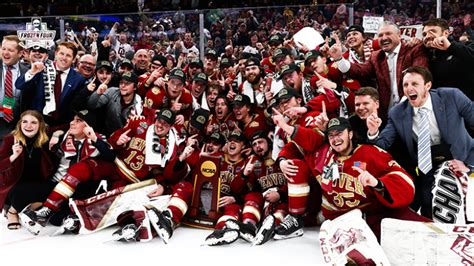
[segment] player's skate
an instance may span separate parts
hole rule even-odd
[[[261,245],[265,243],[273,237],[275,233],[275,217],[272,215],[270,215],[265,218],[260,227],[252,243],[252,245]]]
[[[67,233],[78,234],[80,228],[80,224],[78,216],[75,214],[70,214],[63,220],[62,224],[58,230],[53,233],[52,236],[62,235]]]
[[[153,227],[159,236],[164,242],[166,245],[171,237],[172,237],[174,228],[174,222],[172,219],[172,213],[168,210],[160,211],[153,207],[151,209],[147,210],[147,214]]]
[[[139,226],[138,228],[135,224],[127,224],[114,232],[112,235],[113,240],[117,241],[126,242],[135,242],[139,241],[138,235],[139,230]]]
[[[223,229],[217,229],[212,233],[208,236],[206,238],[204,245],[213,246],[218,246],[223,245],[230,244],[236,241],[239,237],[239,232],[237,229],[233,229],[224,227]]]
[[[19,215],[20,220],[22,225],[30,232],[35,235],[38,235],[42,228],[45,227],[49,219],[53,215],[53,211],[49,208],[44,206],[39,209],[35,211],[30,208],[31,204],[26,206]]]
[[[285,218],[282,223],[281,223],[275,227],[275,232],[274,239],[278,240],[283,239],[291,238],[301,236],[303,235],[303,217],[300,215],[294,215],[288,214]]]
[[[244,223],[237,220],[230,219],[225,222],[225,224],[226,228],[238,230],[239,232],[239,236],[243,239],[248,242],[252,242],[256,234],[257,229],[255,225],[251,223]]]

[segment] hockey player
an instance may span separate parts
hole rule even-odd
[[[210,115],[206,130],[207,136],[215,132],[220,133],[227,138],[234,129],[237,128],[237,120],[233,112],[231,112],[226,96],[221,94],[217,96],[216,101],[214,112]]]
[[[57,147],[57,151],[61,156],[58,169],[53,177],[58,183],[48,197],[41,208],[35,211],[28,206],[19,214],[22,225],[32,233],[36,235],[40,232],[41,227],[45,227],[52,215],[60,210],[62,203],[71,197],[74,193],[79,183],[91,180],[99,180],[108,176],[114,169],[112,161],[114,160],[115,155],[111,148],[94,130],[89,124],[94,124],[95,119],[91,112],[85,110],[77,112],[70,124],[69,130],[65,133],[61,131],[54,132],[50,142],[50,146]]]
[[[324,162],[324,166],[321,173],[316,178],[321,187],[322,199],[322,214],[325,219],[333,219],[355,208],[360,209],[366,216],[366,221],[376,235],[380,237],[380,223],[382,219],[387,217],[420,221],[426,221],[426,219],[411,211],[408,207],[414,196],[414,185],[412,179],[402,167],[386,152],[373,145],[358,145],[352,142],[353,134],[349,121],[344,118],[334,118],[329,121],[326,132],[330,148],[325,154],[320,155]],[[305,204],[302,200],[309,191],[307,183],[309,173],[300,168],[301,160],[284,158],[279,158],[280,166],[288,179],[289,209],[290,214],[286,216],[284,222],[275,227],[275,239],[283,239],[302,235],[303,222],[301,210],[305,208]],[[316,152],[320,146],[324,146],[324,135],[313,130],[302,128],[290,127],[279,117],[275,117],[275,122],[293,136],[293,140],[300,145],[305,152]]]
[[[246,95],[240,95],[235,96],[234,100],[231,105],[234,114],[244,135],[249,140],[255,132],[260,131],[269,131],[269,125],[267,124],[265,116],[261,113],[256,112],[252,112],[252,106],[250,98]]]
[[[239,235],[239,231],[234,222],[240,219],[241,211],[241,206],[244,201],[253,201],[255,209],[258,209],[262,202],[257,199],[251,197],[244,199],[244,196],[247,191],[246,183],[241,174],[246,164],[245,156],[243,151],[245,147],[246,140],[242,132],[235,130],[229,135],[227,147],[224,150],[224,159],[221,164],[220,181],[221,185],[220,192],[219,208],[222,208],[223,214],[218,220],[215,227],[216,230],[206,238],[206,244],[211,246],[229,244],[238,239]],[[253,230],[255,236],[256,228],[254,225]],[[232,220],[229,224],[227,220]]]
[[[176,120],[178,124],[183,124],[186,117],[190,117],[192,110],[192,105],[193,99],[191,94],[188,90],[184,88],[185,80],[186,80],[185,73],[180,68],[175,68],[170,71],[168,78],[163,88],[155,87],[148,91],[144,103],[144,116],[154,115],[154,111],[164,108],[169,108],[177,114]]]

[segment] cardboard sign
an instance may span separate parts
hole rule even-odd
[[[414,38],[422,39],[422,32],[423,26],[421,25],[412,25],[410,26],[401,26],[400,29],[401,37],[406,40],[408,41]]]
[[[305,48],[309,50],[313,50],[317,48],[320,44],[324,43],[325,41],[321,34],[311,27],[304,27],[304,28],[297,32],[293,37],[293,39],[297,47],[301,49],[301,48]]]
[[[377,33],[380,26],[383,22],[383,17],[367,16],[363,16],[363,27],[365,32],[368,33]]]

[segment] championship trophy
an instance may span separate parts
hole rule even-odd
[[[193,194],[190,208],[187,215],[183,223],[190,226],[194,227],[210,229],[213,228],[220,215],[218,208],[218,204],[220,196],[220,171],[221,157],[209,156],[204,155],[200,157],[199,161],[192,174],[193,182]]]

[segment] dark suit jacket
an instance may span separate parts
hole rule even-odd
[[[23,108],[23,96],[22,98],[23,93],[22,93],[15,95],[15,99],[14,114],[15,121],[19,118],[20,114],[25,110],[27,110]],[[28,66],[24,64],[20,63],[19,66],[19,70],[20,76],[24,75],[28,70]],[[0,84],[3,84],[3,67],[0,67]],[[2,60],[0,60],[0,61],[0,66],[4,65]],[[17,88],[19,87],[14,86]]]
[[[59,117],[54,125],[64,124],[69,122],[73,116],[71,105],[73,99],[75,94],[83,85],[85,80],[78,72],[71,68],[69,72],[61,94],[59,112]],[[32,79],[25,83],[25,75],[20,76],[17,80],[15,84],[17,88],[21,90],[25,93],[33,93],[33,99],[31,108],[36,110],[42,113],[45,105],[45,98],[44,87],[43,72],[42,72],[35,75]]]
[[[387,58],[383,50],[373,51],[368,61],[362,64],[352,64],[348,73],[350,77],[359,80],[365,80],[370,77],[376,77],[377,83],[377,87],[380,97],[380,112],[383,117],[386,117],[390,100],[391,92],[389,68],[388,69]],[[402,75],[402,71],[411,66],[423,66],[428,68],[428,60],[427,51],[424,49],[422,44],[409,48],[404,44],[402,42],[397,61],[397,69],[398,91],[400,98],[403,96]]]
[[[468,133],[464,122],[469,125],[471,129],[474,128],[474,103],[463,93],[459,89],[448,87],[429,90],[435,116],[440,132],[442,141],[447,144],[451,145],[450,150],[454,158],[474,166],[474,141]],[[407,100],[390,109],[388,123],[376,141],[376,144],[380,147],[386,149],[392,145],[395,137],[399,136],[406,144],[408,152],[413,160],[417,161],[417,148],[415,144],[412,131],[414,110]]]

